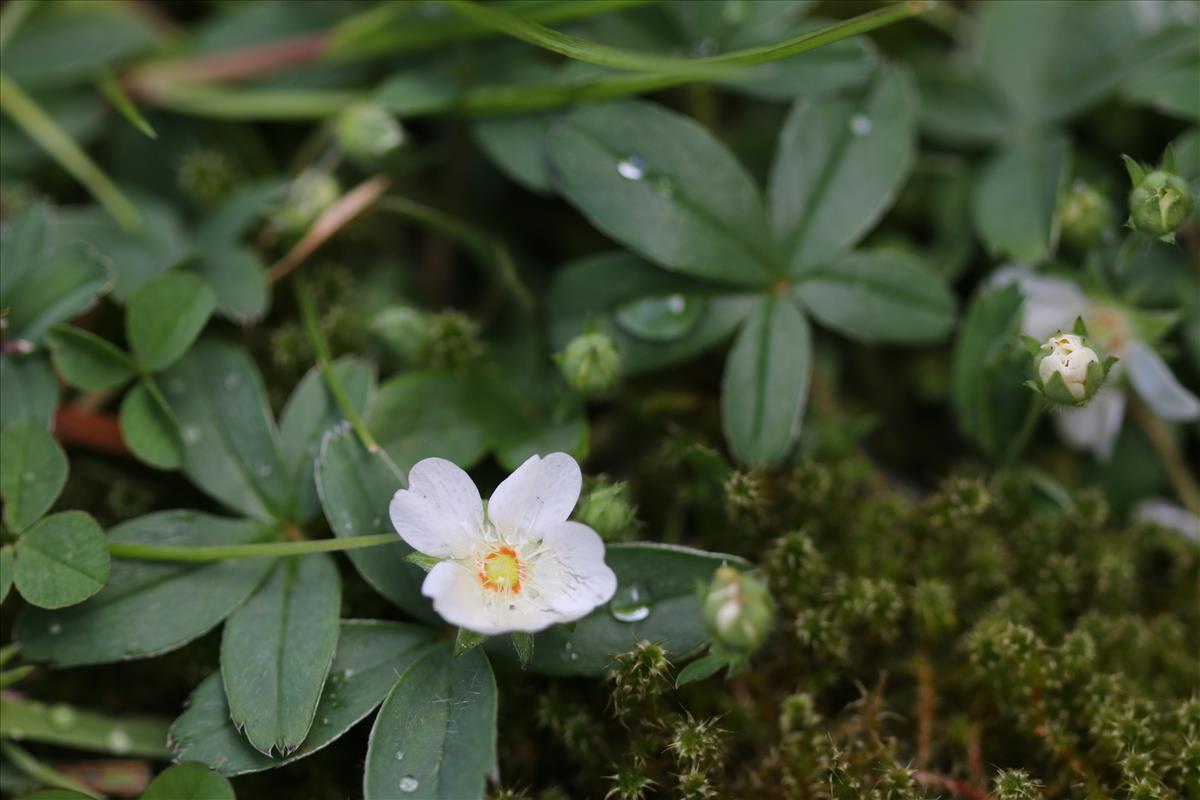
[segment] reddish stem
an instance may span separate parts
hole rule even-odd
[[[65,445],[78,445],[101,452],[127,456],[132,454],[121,434],[118,420],[115,415],[93,411],[70,405],[59,407],[56,413],[54,431],[56,438]]]
[[[987,800],[988,795],[986,791],[965,781],[956,778],[922,770],[917,770],[913,775],[914,779],[924,787],[947,792],[959,797],[968,798],[968,800]]]
[[[127,89],[138,95],[154,95],[154,87],[165,83],[180,82],[206,83],[238,81],[263,75],[316,61],[322,56],[329,41],[329,34],[324,32],[205,55],[151,63],[137,69],[127,77]]]

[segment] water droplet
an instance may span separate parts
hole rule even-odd
[[[23,729],[17,728],[13,728],[9,730],[9,735],[12,739],[17,740],[22,740],[25,735]]]
[[[717,52],[719,45],[716,39],[709,37],[705,37],[697,42],[693,48],[695,55],[702,57],[711,56]]]
[[[64,704],[57,704],[49,710],[49,720],[54,726],[62,728],[70,727],[76,721],[76,714],[73,708]]]
[[[616,315],[616,321],[625,331],[639,338],[652,341],[670,341],[684,336],[696,326],[708,305],[703,298],[672,294],[655,297],[648,297],[633,301],[619,308]]]
[[[272,474],[273,470],[271,466],[266,464],[264,464],[259,466],[256,470],[256,474],[261,477],[268,477]]]
[[[223,382],[224,387],[228,390],[236,389],[241,384],[241,379],[235,372],[224,375]]]
[[[343,673],[343,677],[346,679],[349,679],[353,677],[355,673],[355,670],[351,668],[346,668]]]
[[[403,761],[405,755],[405,751],[396,751],[395,756],[396,761]]]
[[[330,721],[328,716],[323,716],[321,719],[321,724],[324,725],[328,725]]]
[[[620,175],[628,180],[639,181],[645,177],[646,171],[646,165],[644,160],[640,156],[632,155],[620,161],[617,166],[617,170]]]
[[[373,518],[372,522],[372,526],[377,529],[381,526],[382,522],[382,518],[377,516]]]
[[[32,471],[25,471],[22,476],[23,481],[27,483],[33,483],[36,479],[36,474]]]
[[[663,176],[657,176],[652,181],[652,185],[659,194],[666,199],[670,199],[674,194],[674,186],[670,178]]]
[[[183,437],[186,443],[193,444],[199,442],[202,436],[201,430],[198,426],[192,425],[183,426],[182,433]]]
[[[634,583],[626,586],[619,587],[609,606],[610,613],[616,620],[629,623],[642,621],[649,617],[651,610],[647,603],[648,593],[638,584]]]
[[[133,744],[129,736],[122,728],[114,728],[110,733],[107,740],[108,747],[114,754],[123,754],[128,752]]]
[[[857,136],[865,136],[871,133],[873,126],[872,120],[867,116],[863,114],[855,114],[850,121],[850,127],[853,134]]]
[[[51,623],[48,628],[49,635],[57,635],[61,633],[62,629],[62,625],[56,622],[57,623]]]
[[[402,792],[410,793],[416,791],[419,786],[419,782],[413,775],[406,775],[399,781],[399,787]]]
[[[563,660],[573,662],[579,660],[579,655],[574,650],[572,643],[568,641],[564,646],[561,656]]]

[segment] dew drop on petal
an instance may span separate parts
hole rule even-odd
[[[638,584],[635,583],[619,587],[608,607],[613,618],[621,622],[631,623],[642,621],[649,617],[651,610],[648,604],[648,593]]]
[[[863,114],[855,114],[850,121],[850,127],[853,134],[857,136],[865,136],[871,133],[873,126],[872,120],[867,116]]]
[[[618,173],[624,178],[629,180],[638,181],[642,180],[645,176],[646,172],[646,165],[644,159],[636,155],[631,155],[618,162],[617,167]]]
[[[399,787],[402,792],[410,793],[416,791],[419,787],[419,782],[413,775],[407,775],[402,777],[399,783]]]

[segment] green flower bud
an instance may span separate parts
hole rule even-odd
[[[179,185],[189,196],[199,204],[205,207],[213,205],[232,190],[242,177],[239,169],[222,151],[211,148],[196,148],[185,153],[179,163],[178,174]]]
[[[583,397],[597,397],[608,393],[616,386],[621,370],[621,357],[613,340],[606,333],[583,333],[570,341],[558,359],[561,370],[568,385]]]
[[[613,483],[603,479],[595,479],[586,491],[575,514],[575,519],[592,528],[606,541],[627,540],[632,539],[635,523],[635,509],[630,500],[628,488],[624,482]]]
[[[1130,224],[1134,229],[1153,236],[1169,240],[1173,238],[1173,233],[1186,219],[1191,211],[1192,199],[1189,186],[1183,178],[1166,168],[1162,168],[1148,172],[1140,165],[1126,157],[1126,163],[1133,185],[1129,198],[1130,214]]]
[[[328,173],[320,170],[309,169],[296,178],[289,189],[286,201],[276,212],[273,219],[277,226],[290,233],[299,233],[305,230],[325,211],[337,201],[341,193],[341,189],[336,179]]]
[[[1056,333],[1035,349],[1033,345],[1035,379],[1028,384],[1052,403],[1060,405],[1081,406],[1087,403],[1101,387],[1115,359],[1102,359],[1092,347],[1082,326],[1078,326],[1079,333]]]
[[[404,131],[393,116],[380,105],[373,103],[357,103],[348,107],[338,116],[335,127],[336,138],[341,147],[352,157],[363,160],[372,160],[380,158],[403,143],[405,138]]]
[[[716,647],[747,655],[756,650],[766,641],[773,624],[773,603],[769,590],[758,580],[731,567],[723,566],[716,570],[703,602],[704,619]]]
[[[1114,208],[1103,195],[1085,182],[1077,180],[1069,190],[1064,193],[1060,199],[1058,211],[1062,238],[1072,248],[1082,251],[1099,244],[1113,228],[1116,221]]]
[[[409,306],[399,306],[385,309],[374,316],[369,323],[370,330],[390,350],[394,352],[407,362],[415,362],[424,348],[429,332],[429,326],[426,312]]]

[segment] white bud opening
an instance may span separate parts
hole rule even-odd
[[[1038,369],[1039,377],[1044,386],[1056,372],[1060,374],[1071,395],[1077,399],[1085,398],[1088,366],[1092,363],[1101,361],[1095,351],[1086,345],[1080,335],[1060,333],[1047,340],[1044,346],[1050,348],[1050,353],[1040,361]]]

